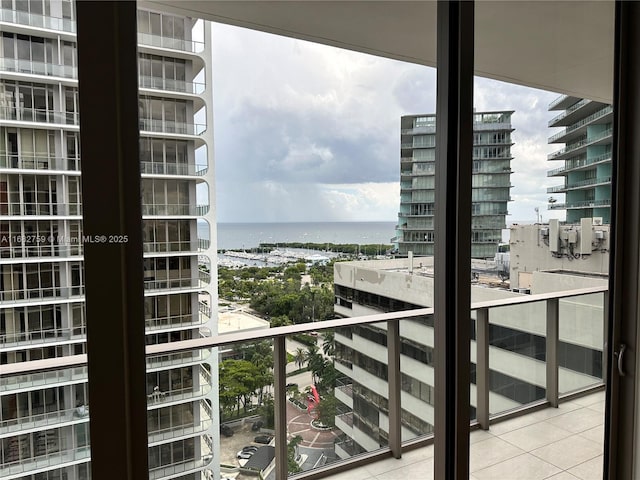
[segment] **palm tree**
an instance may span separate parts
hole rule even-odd
[[[295,352],[294,358],[295,364],[299,367],[297,368],[302,368],[307,359],[307,353],[303,348],[299,347],[298,347]]]
[[[333,357],[335,353],[334,333],[331,329],[331,331],[327,331],[322,334],[323,343],[322,348],[324,354],[329,357]]]

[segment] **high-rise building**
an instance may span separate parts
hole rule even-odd
[[[383,322],[340,328],[335,331],[335,366],[340,374],[335,390],[337,405],[336,425],[344,434],[336,444],[336,453],[341,459],[377,449],[388,444],[391,406],[388,324]],[[489,408],[491,414],[508,411],[545,398],[546,379],[543,372],[547,353],[545,303],[538,303],[493,310],[487,334],[491,360],[489,366]],[[334,264],[335,314],[347,318],[434,306],[434,283],[433,256],[418,259],[342,262]],[[433,315],[402,318],[399,329],[401,420],[402,441],[432,433],[435,419],[434,354],[438,347],[435,341]],[[558,345],[558,361],[562,371],[562,388],[569,391],[586,387],[603,379],[603,314],[602,297],[595,295],[560,300],[563,320]],[[606,275],[553,270],[532,272],[528,292],[535,294],[606,285]],[[471,303],[491,302],[521,298],[525,295],[486,283],[471,287]],[[478,401],[476,393],[478,310],[471,310],[471,418],[475,417]]]
[[[493,257],[501,240],[507,212],[507,203],[510,199],[511,150],[512,142],[511,111],[474,113],[473,181],[472,188],[472,257],[477,258]],[[407,255],[409,251],[419,255],[433,255],[434,237],[435,169],[435,150],[436,134],[435,115],[410,115],[401,117],[401,154],[400,163],[401,189],[400,208],[394,243],[400,255]]]
[[[0,363],[6,364],[86,353],[86,327],[93,321],[85,315],[81,175],[81,140],[79,131],[77,53],[74,2],[67,0],[5,1],[1,5],[0,105]],[[138,10],[140,152],[144,254],[145,314],[139,321],[145,325],[147,344],[171,342],[215,334],[215,266],[214,245],[198,235],[207,222],[214,229],[214,208],[208,204],[213,197],[212,139],[211,118],[211,32],[208,22],[158,11]],[[3,379],[0,390],[0,477],[7,479],[90,479],[89,419],[92,401],[88,397],[87,372],[86,367]],[[150,478],[212,479],[218,464],[214,446],[217,442],[217,360],[211,349],[147,359],[146,382]],[[127,239],[104,239],[123,243]]]
[[[549,138],[549,144],[564,143],[565,147],[548,155],[548,161],[563,161],[564,165],[548,172],[548,177],[562,177],[564,181],[562,185],[547,188],[549,195],[549,209],[566,209],[566,222],[571,223],[579,223],[581,218],[596,218],[597,223],[610,223],[611,215],[611,168],[613,111],[611,105],[587,99],[563,95],[550,104],[549,111],[562,110],[559,114],[549,121],[549,127],[566,127]],[[556,194],[565,194],[565,203],[557,202]]]

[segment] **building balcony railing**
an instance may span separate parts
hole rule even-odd
[[[12,154],[4,151],[0,153],[0,169],[9,168],[9,169],[42,170],[54,170],[75,171],[79,172],[80,168],[80,157],[69,157],[61,158],[53,157],[47,154],[39,155]]]
[[[551,187],[547,187],[547,193],[553,193],[564,192],[568,190],[572,190],[581,188],[587,186],[591,186],[601,184],[606,184],[611,182],[611,176],[604,177],[591,179],[575,182],[570,184]]]
[[[594,113],[567,127],[561,131],[549,138],[548,143],[554,143],[559,139],[576,130],[592,122],[612,113],[613,111],[612,106],[606,106],[606,107]]]
[[[66,464],[70,465],[80,463],[83,461],[90,462],[90,447],[81,447],[29,458],[7,463],[0,464],[0,476],[5,480],[9,480],[22,478],[32,472],[47,470],[62,466]]]
[[[203,216],[207,214],[209,209],[209,205],[176,204],[142,204],[142,216]]]
[[[471,303],[471,316],[475,321],[470,345],[471,359],[475,366],[470,387],[476,415],[471,425],[487,429],[497,421],[526,414],[545,406],[557,406],[561,398],[603,387],[601,359],[607,358],[604,341],[607,336],[604,320],[608,302],[608,289],[604,286],[534,295],[509,294],[506,298]],[[416,328],[432,329],[434,308],[420,308],[296,325],[195,339],[174,344],[169,343],[146,346],[147,355],[170,355],[186,351],[260,342],[266,340],[273,342],[274,365],[282,366],[274,369],[275,411],[285,411],[287,374],[284,366],[287,362],[286,340],[291,335],[326,330],[351,332],[351,337],[340,334],[336,338],[351,338],[352,345],[368,346],[367,355],[385,363],[384,374],[372,362],[352,366],[352,371],[358,370],[364,378],[359,387],[368,390],[364,393],[372,398],[382,395],[394,401],[379,409],[386,419],[375,427],[382,434],[388,428],[400,432],[408,420],[416,436],[403,442],[400,436],[384,436],[384,445],[367,446],[368,456],[364,461],[370,463],[389,458],[391,452],[432,444],[433,406],[423,395],[428,395],[427,384],[419,385],[432,377],[433,367],[427,355],[428,347],[437,348],[428,332],[418,339]],[[492,325],[514,328],[532,337],[531,344],[518,344],[515,350],[492,341],[489,332]],[[288,417],[283,415],[276,418],[275,433],[276,472],[287,466]],[[490,372],[510,381],[517,380],[526,382],[532,394],[522,401],[507,395],[521,393],[518,388],[495,391],[490,389]],[[594,362],[575,367],[562,356],[562,345],[576,346],[587,345],[594,358]],[[368,410],[361,412],[354,406],[351,423],[348,419],[348,411],[338,410],[341,422],[360,432]],[[363,458],[345,460],[323,467],[323,474],[331,474],[361,467]],[[0,385],[15,376],[21,377],[27,372],[38,367],[32,361],[17,365],[16,373],[0,372]],[[156,397],[149,396],[148,408],[159,408],[170,402],[171,392],[159,392]],[[354,455],[365,452],[356,440],[343,435],[335,446],[345,452],[351,449],[340,446],[352,444]],[[209,459],[207,451],[203,459],[179,465],[168,474],[186,473],[191,466],[204,465]],[[211,377],[205,367],[200,367],[200,385],[209,384]],[[151,470],[152,479],[168,473],[167,467]],[[73,357],[73,365],[85,365],[86,356]],[[376,342],[368,337],[377,333],[385,341]],[[336,361],[335,368],[342,372],[347,364]],[[412,347],[415,341],[428,342],[419,348]],[[406,373],[419,382],[404,381]],[[389,351],[385,345],[404,345]],[[336,388],[346,387],[346,382],[340,382]],[[415,429],[424,423],[424,432]],[[412,339],[409,343],[401,342],[402,338]],[[188,395],[193,395],[193,389],[188,389]]]
[[[138,43],[141,45],[182,51],[192,53],[199,53],[204,51],[205,46],[204,42],[172,38],[164,36],[138,32]]]
[[[548,208],[549,210],[562,209],[579,209],[588,208],[611,207],[611,199],[602,199],[600,200],[588,200],[576,201],[565,203],[553,203],[549,204]]]
[[[143,88],[166,91],[199,95],[203,93],[205,89],[205,83],[197,82],[190,82],[182,80],[177,80],[160,77],[139,75],[139,88]]]
[[[143,242],[143,252],[148,253],[156,253],[179,252],[196,252],[198,249],[198,242],[193,240],[186,240],[184,241],[151,242]]]
[[[40,302],[46,300],[68,299],[75,297],[80,297],[84,295],[84,285],[69,287],[59,287],[61,286],[10,290],[6,289],[0,291],[0,301],[4,307],[13,306],[18,303],[31,302]]]
[[[11,216],[80,216],[82,213],[82,205],[79,203],[55,204],[57,203],[37,203],[23,202],[21,203],[0,204],[0,214]],[[30,192],[36,195],[38,193]]]
[[[145,328],[148,333],[159,330],[168,330],[180,328],[186,328],[203,324],[210,320],[208,317],[204,317],[199,311],[195,314],[175,315],[164,317],[145,319]]]
[[[548,160],[553,160],[558,159],[563,156],[577,151],[582,148],[606,138],[612,136],[612,130],[611,128],[587,138],[582,139],[577,142],[573,143],[558,151],[548,155]]]
[[[0,71],[18,73],[23,73],[31,75],[37,75],[59,77],[73,79],[77,79],[77,68],[72,66],[43,62],[24,60],[2,57],[0,60]]]
[[[36,345],[41,345],[54,342],[61,342],[68,341],[73,338],[84,338],[85,333],[85,327],[72,328],[74,329],[62,328],[34,330],[23,332],[17,332],[0,335],[0,344],[3,348],[20,347],[24,347]]]
[[[160,408],[170,403],[195,400],[203,398],[211,391],[212,380],[209,372],[201,365],[198,376],[199,382],[198,386],[193,386],[163,391],[161,390],[153,391],[147,395],[147,406],[149,409]]]
[[[555,107],[564,101],[569,98],[569,97],[570,96],[562,94],[564,95],[561,95],[550,103],[548,107],[548,110],[553,110],[554,106]]]
[[[204,432],[210,428],[212,423],[211,409],[206,407],[206,402],[200,402],[200,417],[201,421],[197,423],[191,423],[184,425],[179,425],[161,429],[156,429],[148,431],[149,446],[162,442],[175,440],[178,437],[193,436]]]
[[[151,175],[170,175],[193,176],[202,176],[206,174],[208,170],[207,166],[191,164],[171,163],[165,163],[141,161],[140,163],[141,167],[141,173]]]
[[[0,108],[0,120],[5,120],[31,122],[55,124],[73,126],[77,127],[79,124],[79,116],[77,112],[67,112],[35,108],[4,106]]]
[[[9,23],[13,23],[33,27],[37,27],[66,32],[69,33],[76,33],[76,22],[69,19],[60,18],[10,9],[1,8],[0,11],[0,21]]]
[[[211,354],[211,349],[202,349],[188,352],[184,352],[175,354],[150,357],[147,357],[147,361],[146,363],[148,372],[173,367],[199,363],[203,362],[209,358]]]
[[[37,258],[52,258],[61,259],[82,256],[83,252],[83,246],[78,243],[73,243],[66,245],[62,245],[49,243],[48,236],[41,236],[42,240],[39,244],[37,239],[26,244],[3,246],[7,244],[0,243],[0,259]],[[22,237],[16,236],[15,239],[19,239]]]
[[[611,153],[610,152],[594,157],[587,159],[574,160],[570,160],[566,161],[565,165],[563,166],[547,172],[547,177],[555,176],[574,170],[601,163],[610,162],[611,160]]]
[[[203,283],[200,279],[188,277],[182,278],[148,279],[150,278],[145,277],[144,285],[145,287],[145,291],[164,290],[170,289],[174,290],[189,289],[195,289],[203,287]]]
[[[77,408],[68,409],[45,413],[37,414],[0,421],[0,438],[5,437],[28,430],[44,430],[64,423],[77,422],[88,422],[89,418],[88,414],[88,410],[80,410]]]
[[[556,123],[589,103],[592,101],[588,99],[583,99],[578,102],[567,109],[552,119],[548,122],[548,126],[551,127]]]
[[[184,135],[195,136],[202,135],[206,130],[206,124],[198,124],[186,122],[141,118],[139,120],[139,127],[141,132]]]
[[[149,480],[155,480],[166,477],[174,478],[181,474],[187,475],[187,474],[195,472],[202,469],[211,463],[213,456],[210,449],[208,454],[205,451],[200,459],[177,463],[149,470]]]
[[[2,375],[2,371],[0,369],[0,392],[5,393],[17,390],[38,389],[42,389],[52,385],[60,384],[79,383],[86,382],[87,378],[87,366],[80,366],[73,368],[66,368],[66,369],[7,376]]]

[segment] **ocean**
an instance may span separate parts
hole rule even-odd
[[[248,249],[258,247],[260,243],[287,243],[294,242],[317,243],[352,244],[376,244],[389,245],[395,234],[396,221],[390,222],[301,222],[279,223],[217,223],[218,244],[217,249]],[[199,238],[209,238],[207,224],[198,223]],[[509,242],[509,229],[503,229],[502,242]]]
[[[317,243],[352,244],[380,244],[387,245],[391,244],[390,240],[395,236],[395,226],[397,222],[306,222],[284,223],[217,223],[218,249],[246,249],[258,247],[260,243],[287,243],[294,242]],[[199,225],[199,232],[202,238],[208,238],[207,225]]]

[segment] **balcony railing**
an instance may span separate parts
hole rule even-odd
[[[53,257],[60,259],[75,257],[83,255],[83,249],[81,244],[76,244],[62,245],[47,243],[49,236],[41,236],[42,240],[40,244],[38,241],[15,245],[4,246],[0,247],[0,258],[34,258]]]
[[[69,299],[75,297],[80,297],[84,295],[84,285],[69,287],[46,287],[26,289],[6,290],[0,291],[0,300],[6,307],[17,303],[32,302],[39,302],[47,300]]]
[[[610,128],[599,133],[591,137],[581,139],[577,142],[573,143],[558,151],[548,155],[548,160],[553,160],[558,158],[562,156],[576,151],[583,147],[585,147],[598,141],[611,136],[613,131],[612,128]]]
[[[46,123],[64,125],[75,126],[79,126],[79,116],[77,112],[67,112],[52,110],[23,107],[17,107],[5,106],[0,108],[0,120],[7,120]]]
[[[146,33],[142,33],[138,32],[138,43],[142,45],[183,51],[193,53],[198,53],[203,51],[205,47],[205,43],[203,42],[172,38],[164,36]]]
[[[90,460],[90,447],[81,447],[29,458],[7,463],[0,464],[0,476],[5,480],[9,480],[22,478],[30,472],[40,471],[67,464],[75,464]]]
[[[194,176],[202,176],[206,174],[208,170],[208,167],[202,165],[175,163],[165,163],[141,161],[140,163],[141,167],[141,174],[160,175],[171,175]]]
[[[565,128],[565,129],[549,138],[548,143],[553,143],[560,138],[588,124],[613,112],[612,106],[608,106],[588,116],[572,125]]]
[[[611,161],[611,153],[609,152],[604,154],[593,157],[588,159],[572,160],[566,162],[564,166],[555,169],[547,172],[547,177],[555,176],[564,172],[565,172],[583,167],[593,165],[604,162]]]
[[[611,183],[611,176],[604,177],[591,179],[575,182],[570,184],[551,187],[547,188],[547,193],[551,193],[562,192],[569,190],[581,188],[587,186],[593,185]]]
[[[77,78],[77,68],[72,66],[43,62],[16,59],[3,57],[4,58],[0,58],[0,71],[20,73],[23,73],[31,75],[36,75],[60,77],[75,79]]]
[[[187,122],[140,118],[139,121],[139,127],[141,132],[145,132],[169,134],[185,135],[198,136],[202,134],[206,131],[206,124],[198,124]]]
[[[202,216],[208,213],[209,205],[197,205],[195,206],[191,204],[142,204],[142,215],[155,216]]]
[[[73,336],[82,338],[86,333],[84,327],[70,329],[66,328],[32,330],[25,332],[17,332],[0,335],[0,344],[5,348],[13,346],[17,346],[40,345],[53,342],[69,341]]]
[[[7,152],[0,152],[0,168],[22,169],[35,170],[53,170],[80,171],[80,157],[71,157],[61,158],[53,157],[47,154],[41,155],[26,155],[22,154],[18,155],[11,154]]]
[[[182,252],[196,252],[198,248],[197,241],[186,240],[184,241],[158,242],[143,242],[143,252],[148,253]]]
[[[181,80],[177,80],[160,77],[139,75],[139,87],[142,88],[192,94],[199,95],[203,93],[205,89],[205,84],[200,82],[189,82]]]
[[[611,199],[602,199],[600,200],[587,200],[577,201],[565,203],[555,203],[549,204],[548,209],[552,210],[555,209],[579,209],[586,208],[611,207]]]
[[[30,27],[38,27],[71,33],[76,33],[76,26],[75,21],[68,19],[37,14],[9,9],[2,8],[0,11],[0,21],[5,22],[29,26]]]
[[[65,423],[77,421],[78,422],[87,422],[89,419],[88,414],[82,413],[76,408],[26,416],[0,421],[0,437],[4,437],[27,430],[44,430],[51,427]]]
[[[37,203],[23,202],[21,203],[0,204],[0,214],[15,216],[65,216],[80,216],[82,213],[82,205],[78,203],[59,204],[53,203]],[[28,192],[34,194],[41,192]],[[23,192],[24,196],[27,192]]]
[[[578,372],[574,375],[566,375],[571,367],[564,366],[558,347],[563,341],[576,345],[586,342],[605,359],[604,340],[607,336],[604,321],[604,312],[608,303],[607,287],[593,287],[576,290],[534,295],[513,295],[502,299],[472,303],[471,308],[475,324],[471,345],[471,359],[475,364],[474,380],[471,386],[472,397],[475,401],[476,420],[472,422],[485,429],[497,419],[517,416],[546,405],[557,406],[561,397],[575,391],[603,387],[602,372]],[[287,376],[285,366],[287,359],[286,339],[289,335],[327,330],[355,332],[340,339],[346,343],[357,341],[355,329],[367,326],[376,327],[365,332],[379,332],[387,345],[401,345],[400,338],[416,339],[415,328],[431,328],[428,319],[435,313],[433,308],[416,309],[259,330],[220,335],[181,342],[150,345],[146,347],[147,356],[168,355],[241,343],[254,343],[265,340],[273,341],[275,401],[275,411],[284,412]],[[431,335],[424,334],[424,347],[408,355],[399,348],[384,350],[382,354],[369,347],[367,354],[386,362],[385,378],[369,373],[373,381],[360,383],[370,391],[367,395],[376,395],[374,382],[384,382],[389,399],[402,399],[384,408],[385,424],[399,432],[404,423],[403,418],[404,400],[418,401],[412,385],[402,381],[403,374],[434,368],[420,359],[430,345],[434,349]],[[503,326],[508,318],[511,327],[536,335],[544,345],[544,355],[535,355],[535,349],[523,344],[523,351],[513,351],[491,342],[489,331],[492,324]],[[490,390],[489,373],[493,372],[523,379],[541,391],[536,400],[526,403],[511,400]],[[401,452],[404,445],[414,447],[431,443],[433,437],[430,431],[403,444],[399,437],[388,438],[389,445],[383,445],[367,452],[367,462],[388,458],[391,452]],[[279,415],[275,426],[276,478],[286,478],[287,415]],[[6,384],[9,379],[24,377],[26,372],[39,367],[32,362],[13,365],[12,373],[0,371],[0,385]],[[181,392],[159,392],[155,397],[149,396],[149,408],[160,408]],[[362,457],[330,465],[328,473],[342,471],[361,465]],[[433,416],[433,408],[426,399],[421,401],[419,421],[426,421]],[[343,422],[355,430],[366,426],[355,423],[356,416],[341,410]],[[86,355],[65,358],[66,365],[85,365]],[[365,336],[359,336],[359,348],[375,345],[386,348]],[[205,368],[200,367],[200,383],[208,385],[211,379]],[[351,443],[352,451],[355,455],[365,452],[357,443]],[[336,364],[337,369],[356,368],[355,362],[352,367]],[[193,400],[193,388],[183,393]],[[353,439],[345,439],[339,445],[348,445]],[[153,479],[159,477],[156,473],[163,469],[152,470]],[[343,388],[348,385],[342,381],[336,388]],[[353,389],[353,396],[363,394]],[[367,371],[359,367],[363,376]]]
[[[576,111],[592,101],[588,99],[582,99],[582,100],[573,105],[549,121],[548,124],[549,127],[553,126],[556,123],[570,114]]]

